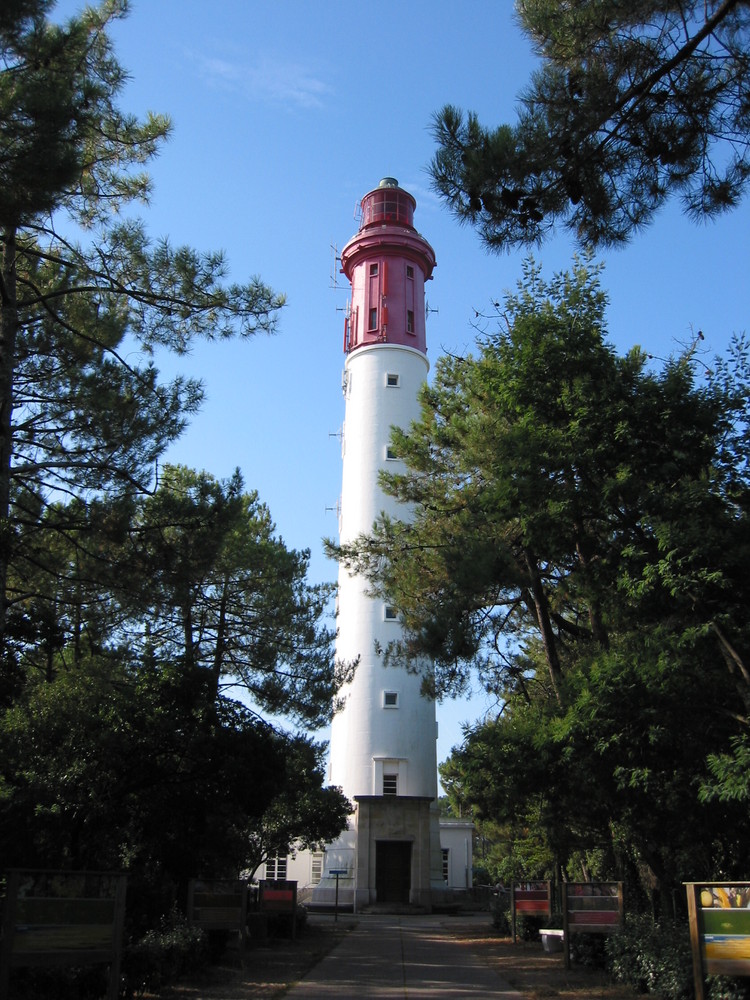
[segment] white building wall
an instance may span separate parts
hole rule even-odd
[[[448,849],[448,873],[447,888],[454,889],[467,889],[472,886],[473,870],[473,836],[474,828],[472,823],[462,820],[440,819],[440,842],[442,851]]]

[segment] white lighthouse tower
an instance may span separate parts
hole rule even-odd
[[[330,748],[330,778],[356,805],[347,831],[326,852],[326,872],[339,872],[340,900],[359,908],[373,903],[431,905],[432,890],[443,887],[437,796],[435,703],[420,693],[422,674],[384,665],[383,652],[400,633],[398,610],[369,595],[365,581],[341,569],[339,581],[337,659],[358,662],[354,678],[342,691],[344,706],[333,719]],[[339,531],[342,544],[369,532],[381,511],[403,519],[409,513],[382,491],[377,480],[381,470],[399,467],[389,445],[392,426],[406,427],[419,416],[417,394],[428,373],[425,330],[425,282],[431,278],[436,259],[432,247],[412,226],[416,200],[389,177],[362,198],[360,229],[341,252],[342,270],[351,284],[351,304],[345,327],[343,470]],[[332,884],[325,878],[321,890]]]

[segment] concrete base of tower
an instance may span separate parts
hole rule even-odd
[[[432,844],[431,829],[431,798],[412,796],[354,796],[357,804],[356,821],[356,864],[354,894],[355,909],[360,909],[373,904],[396,906],[410,905],[429,909],[431,905]]]
[[[356,808],[347,829],[336,842],[327,846],[323,878],[313,890],[310,905],[314,907],[332,907],[338,902],[339,908],[360,911],[373,905],[394,907],[411,906],[430,910],[434,891],[441,892],[446,887],[442,877],[439,820],[433,798],[414,796],[355,796]]]

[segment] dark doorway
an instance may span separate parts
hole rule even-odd
[[[412,843],[401,841],[376,841],[376,894],[378,903],[408,903],[410,898],[411,876],[411,859]]]

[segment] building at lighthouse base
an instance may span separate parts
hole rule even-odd
[[[355,813],[349,827],[335,843],[318,852],[300,850],[282,858],[273,858],[259,869],[256,877],[289,879],[298,882],[298,899],[309,906],[329,909],[338,904],[339,909],[360,912],[371,906],[410,907],[426,910],[448,903],[468,902],[473,879],[473,825],[470,821],[436,817],[432,802],[419,797],[401,797],[357,796]],[[439,843],[437,854],[439,870],[435,871],[436,858],[434,850],[423,850],[426,843]]]

